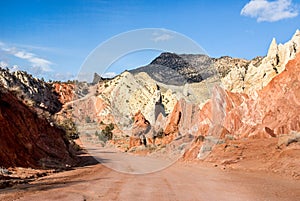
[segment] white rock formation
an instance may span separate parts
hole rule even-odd
[[[275,76],[283,71],[288,61],[294,58],[297,53],[300,52],[300,32],[298,29],[290,41],[289,41],[284,44],[277,44],[275,39],[273,39],[269,48],[267,56],[262,59],[261,63],[257,65],[254,61],[251,61],[247,67],[238,67],[232,68],[230,72],[223,78],[222,77],[222,82],[226,89],[235,92],[243,92],[251,95],[256,93],[256,91],[261,89],[269,83]]]

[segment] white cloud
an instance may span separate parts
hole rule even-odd
[[[46,47],[33,45],[21,44],[14,44],[14,46],[25,49],[30,50],[35,50],[46,51],[50,52],[48,51],[57,51],[55,50],[57,49],[53,48]]]
[[[7,54],[12,55],[18,58],[28,61],[32,66],[32,70],[36,71],[40,73],[45,72],[51,72],[52,70],[50,66],[53,64],[51,61],[44,59],[40,57],[35,54],[25,50],[14,47],[9,46],[2,42],[0,42],[0,46],[1,50],[6,52]]]
[[[155,42],[166,41],[167,41],[173,38],[173,36],[167,33],[154,33],[153,36],[152,40]]]
[[[52,62],[48,61],[48,60],[36,57],[33,57],[28,60],[33,64],[33,67],[40,67],[43,71],[48,72],[52,71],[52,68],[51,70],[50,65],[52,65]]]
[[[116,76],[117,74],[114,72],[107,72],[103,74],[102,73],[101,77],[106,78],[112,78]]]
[[[278,21],[283,19],[292,18],[298,16],[298,10],[297,10],[295,5],[293,4],[291,0],[278,0],[274,1],[260,0],[252,0],[244,6],[240,14],[244,16],[248,16],[254,18],[256,18],[258,22],[262,22],[264,21],[269,22],[273,22]]]

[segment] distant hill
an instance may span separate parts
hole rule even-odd
[[[206,55],[202,55],[180,54],[180,55],[173,53],[165,52],[160,55],[156,58],[148,65],[130,71],[133,75],[142,72],[146,72],[149,76],[155,80],[166,84],[177,85],[181,85],[187,83],[199,82],[213,75],[215,72],[213,65],[213,60]]]

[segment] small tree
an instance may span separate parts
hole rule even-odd
[[[106,137],[107,137],[108,140],[111,140],[113,136],[112,130],[114,129],[114,126],[111,122],[110,124],[106,126],[104,130],[101,131],[102,134]]]

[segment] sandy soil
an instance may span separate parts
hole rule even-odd
[[[206,164],[186,163],[178,162],[163,170],[152,173],[138,175],[121,173],[105,166],[105,160],[100,164],[78,168],[74,170],[59,173],[40,178],[28,184],[21,184],[9,189],[4,189],[0,190],[0,200],[4,201],[17,200],[21,201],[58,200],[86,201],[95,200],[154,200],[158,201],[171,200],[186,200],[190,201],[195,200],[228,200],[232,201],[237,200],[300,200],[300,180],[295,180],[270,173],[251,172],[235,170],[222,169]],[[129,165],[133,169],[141,164],[140,158],[132,157]],[[121,160],[127,157],[123,153],[113,152],[113,160]]]

